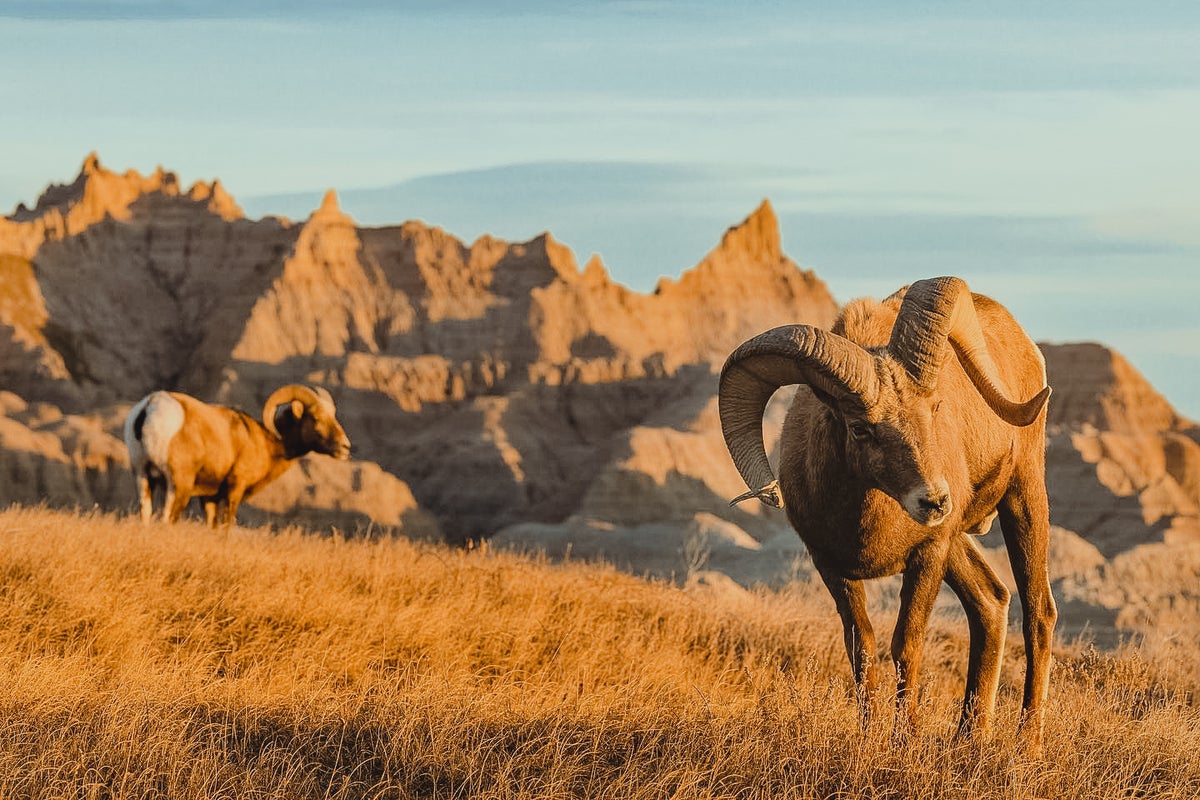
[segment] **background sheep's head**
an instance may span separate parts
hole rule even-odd
[[[999,374],[986,346],[969,290],[960,278],[938,278],[917,282],[907,289],[887,346],[868,350],[840,335],[806,325],[785,326],[768,331],[742,344],[731,354],[722,371],[719,396],[722,427],[730,453],[751,490],[733,502],[755,497],[775,507],[781,505],[762,439],[762,413],[771,394],[782,385],[806,384],[831,411],[843,430],[845,463],[867,484],[891,496],[918,524],[938,525],[955,510],[941,459],[953,443],[939,441],[938,414],[955,412],[962,398],[942,396],[937,382],[951,347],[984,402],[998,416],[1013,425],[1029,425],[1038,417],[1050,393],[1047,386],[1023,404],[1010,400],[1000,388]]]
[[[333,400],[325,389],[293,384],[278,388],[265,403],[263,413],[264,426],[281,438],[289,458],[313,452],[329,455],[346,461],[350,454],[350,441],[337,419]]]

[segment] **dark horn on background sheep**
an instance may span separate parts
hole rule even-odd
[[[1023,427],[1033,423],[1051,394],[1048,385],[1024,403],[1012,400],[1002,388],[999,373],[989,352],[976,313],[971,293],[964,281],[955,277],[940,277],[915,282],[906,291],[887,349],[902,365],[918,386],[930,392],[935,388],[950,347],[954,350],[965,371],[989,407],[1002,419],[1012,425]]]
[[[272,433],[278,437],[279,433],[275,424],[275,415],[279,406],[298,400],[307,408],[311,408],[320,404],[321,400],[314,390],[302,385],[292,384],[281,387],[271,394],[264,404],[262,417],[264,426]]]
[[[762,432],[763,413],[772,394],[783,385],[805,384],[839,400],[852,399],[868,407],[877,397],[877,378],[872,358],[863,348],[836,334],[806,325],[790,325],[773,329],[744,342],[728,358],[720,374],[719,409],[723,434],[734,463],[751,491],[735,499],[734,503],[754,497],[769,505],[783,507],[774,475],[766,455]]]

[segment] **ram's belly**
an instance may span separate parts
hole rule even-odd
[[[224,481],[223,477],[211,476],[198,476],[195,483],[194,492],[195,495],[205,497],[217,495],[221,490],[224,485]]]
[[[194,481],[194,494],[198,496],[212,496],[219,493],[230,484],[234,467],[231,458],[221,460],[215,460],[208,463],[198,465]]]

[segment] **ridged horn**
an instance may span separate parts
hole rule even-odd
[[[751,491],[735,499],[733,504],[755,496],[768,505],[782,507],[775,478],[767,458],[762,431],[763,413],[772,394],[783,385],[806,384],[839,400],[849,400],[870,407],[878,396],[877,377],[872,356],[858,345],[839,335],[807,325],[787,325],[770,330],[745,342],[733,351],[722,369],[719,387],[719,410],[724,438],[734,463]]]
[[[272,393],[264,404],[262,415],[264,425],[272,434],[279,436],[275,423],[275,416],[279,407],[298,399],[307,409],[321,404],[321,400],[318,394],[312,388],[297,384],[290,384],[279,388]]]
[[[1012,400],[1003,388],[999,372],[988,350],[970,291],[962,279],[955,277],[939,277],[915,282],[906,291],[887,349],[903,366],[915,383],[927,392],[934,389],[948,353],[947,343],[952,347],[965,371],[989,407],[1002,419],[1012,425],[1022,427],[1034,423],[1049,397],[1050,389],[1047,385],[1031,398],[1023,402]]]

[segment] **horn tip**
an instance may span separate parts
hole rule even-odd
[[[1052,391],[1051,387],[1047,385],[1029,400],[1022,404],[1021,409],[1023,413],[1023,418],[1018,421],[1019,427],[1025,427],[1034,423],[1045,408]]]
[[[730,501],[729,506],[734,507],[738,504],[747,500],[755,498],[767,505],[779,509],[783,508],[783,504],[782,499],[779,493],[778,480],[773,480],[768,484],[756,490],[751,490],[736,497]]]

